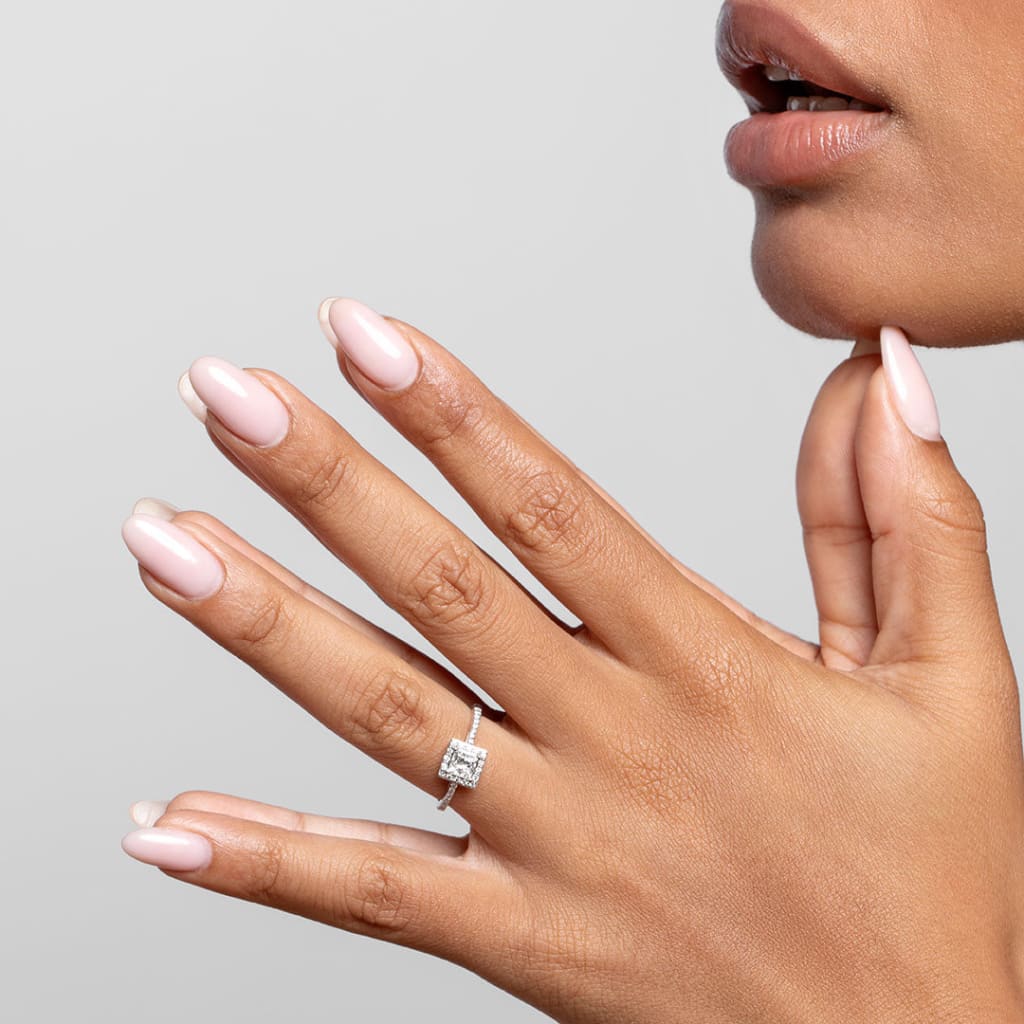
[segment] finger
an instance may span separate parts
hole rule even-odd
[[[468,851],[463,857],[440,856],[381,842],[297,831],[216,813],[183,809],[167,812],[159,827],[130,832],[121,843],[126,852],[140,860],[158,866],[174,878],[223,894],[296,914],[345,930],[421,950],[448,959],[488,976],[500,968],[500,956],[522,917],[522,900],[508,873],[495,870],[492,861]]]
[[[813,660],[818,656],[819,646],[781,628],[759,616],[679,560],[648,532],[637,521],[620,503],[511,407],[505,406],[506,410],[552,454],[558,459],[562,460],[603,500],[613,509],[680,573],[693,584],[718,601],[740,619],[786,650],[806,660]],[[338,297],[329,297],[320,304],[317,315],[321,329],[333,346],[339,343],[328,320],[329,308]],[[339,367],[344,377],[363,401],[372,405],[359,387],[347,359],[339,359]],[[587,633],[585,625],[573,633],[582,639],[586,638]]]
[[[866,388],[879,361],[875,355],[846,359],[836,367],[825,381],[810,412],[802,440],[797,469],[797,496],[805,547],[819,619],[820,659],[826,667],[847,670],[866,664],[877,637],[872,571],[872,536],[863,507],[853,448]]]
[[[756,614],[676,558],[636,521],[623,506],[514,410],[508,409],[533,436],[558,458],[564,460],[584,481],[593,491],[613,509],[680,573],[693,584],[723,605],[740,619],[752,626],[769,639],[799,657],[810,660],[818,655],[819,647],[779,627]],[[342,369],[350,383],[355,384],[346,366]]]
[[[446,835],[427,830],[367,819],[329,817],[301,812],[278,806],[209,791],[190,791],[178,795],[161,809],[160,814],[146,823],[150,825],[159,824],[164,814],[180,811],[200,811],[229,816],[288,830],[335,837],[357,839],[388,844],[439,856],[462,856],[467,850],[467,837]]]
[[[362,391],[381,414],[432,460],[495,534],[538,579],[614,654],[634,667],[648,667],[662,658],[668,645],[676,650],[679,634],[729,628],[722,606],[695,587],[583,480],[573,467],[524,427],[517,416],[441,346],[408,324],[382,317],[351,299],[333,301],[327,313],[342,358]]]
[[[259,672],[336,733],[417,786],[440,798],[449,786],[437,773],[451,737],[465,737],[472,719],[469,706],[375,642],[302,597],[182,514],[172,523],[136,513],[124,524],[125,541],[138,559],[144,583],[157,598]],[[452,806],[488,834],[507,832],[508,815],[518,814],[530,821],[534,802],[524,783],[542,778],[543,758],[522,736],[486,717],[480,724],[475,744],[487,750],[486,772],[477,788],[459,787]]]
[[[929,672],[907,672],[906,686],[918,692],[954,690],[964,694],[984,692],[998,679],[1005,682],[1006,674],[978,669],[992,659],[1008,659],[991,577],[984,515],[976,494],[958,471],[941,436],[935,401],[926,378],[903,333],[886,327],[882,336],[883,366],[876,369],[868,385],[855,442],[856,460],[866,515],[873,537],[873,575],[879,634],[871,662],[889,665],[904,662],[929,664]]]
[[[189,511],[186,515],[188,520],[204,528],[265,570],[296,593],[334,615],[344,623],[398,656],[405,662],[440,684],[468,704],[481,699],[448,670],[414,647],[356,613],[299,577],[264,552],[254,546],[213,516],[197,511]],[[164,502],[156,502],[152,499],[143,499],[136,503],[132,511],[153,514],[172,522],[180,510]]]
[[[216,445],[305,524],[333,553],[353,569],[392,607],[502,705],[521,726],[537,736],[563,734],[556,726],[559,715],[571,720],[575,713],[557,702],[557,682],[569,678],[568,667],[578,657],[579,647],[515,582],[446,518],[361,447],[345,430],[283,379],[267,371],[246,371],[206,356],[192,364],[188,377],[209,412],[204,421]]]

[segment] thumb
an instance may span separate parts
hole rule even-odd
[[[915,687],[984,685],[979,670],[979,653],[1008,658],[991,577],[984,513],[976,494],[957,469],[941,433],[935,399],[924,372],[902,330],[886,327],[881,332],[882,365],[876,369],[867,387],[854,443],[856,463],[865,515],[872,538],[872,576],[879,630],[871,663],[932,662],[934,669],[925,675],[915,672]]]

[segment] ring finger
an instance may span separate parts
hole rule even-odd
[[[417,786],[440,798],[449,784],[437,775],[442,755],[452,737],[465,738],[471,719],[469,704],[424,675],[393,652],[305,598],[182,513],[172,522],[136,513],[124,524],[124,539],[140,564],[143,581],[152,594],[231,652],[240,657],[332,730]],[[526,738],[514,734],[489,717],[481,721],[475,743],[488,751],[485,767],[487,782],[477,788],[460,787],[451,806],[488,836],[506,834],[509,815],[528,822],[534,801],[521,782],[528,777],[534,785],[545,763]]]

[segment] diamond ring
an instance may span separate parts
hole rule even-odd
[[[450,781],[449,789],[436,806],[442,811],[447,807],[459,785],[472,789],[477,786],[488,751],[473,744],[482,715],[482,706],[473,705],[473,721],[465,740],[452,738],[443,756],[437,776]]]

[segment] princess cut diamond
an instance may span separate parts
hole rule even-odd
[[[454,782],[469,788],[476,788],[488,751],[464,740],[453,738],[443,756],[438,776],[450,782]]]

